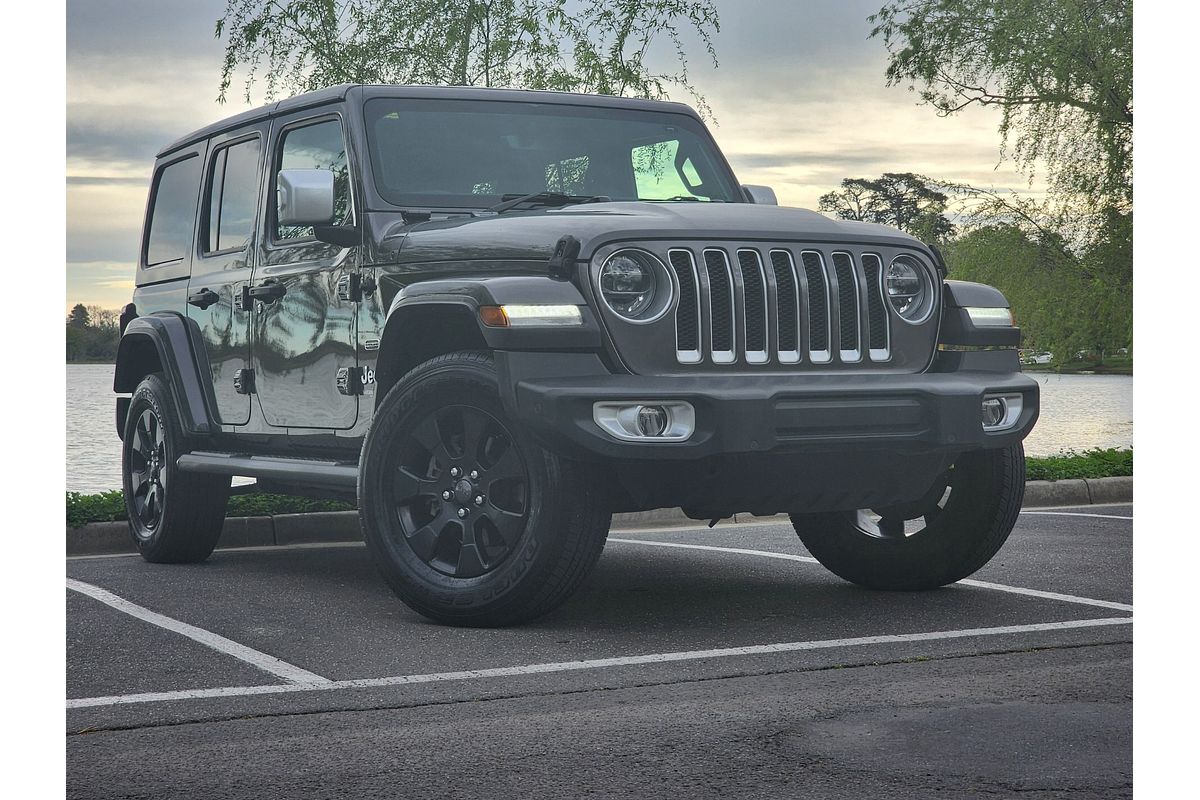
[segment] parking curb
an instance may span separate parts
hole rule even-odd
[[[219,544],[220,548],[231,548],[361,541],[357,511],[348,511],[251,517],[231,517],[226,519]],[[1083,506],[1097,504],[1130,502],[1133,498],[1133,480],[1132,476],[1052,481],[1030,481],[1026,483],[1024,507]],[[90,523],[81,528],[66,528],[66,556],[74,556],[134,553],[127,521]],[[612,530],[625,530],[649,527],[695,526],[704,523],[687,517],[678,507],[613,515]],[[720,521],[721,526],[774,519],[787,520],[786,516],[766,517],[740,514],[729,520]]]

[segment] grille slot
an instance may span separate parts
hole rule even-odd
[[[890,334],[883,294],[882,281],[882,263],[880,257],[874,254],[863,254],[862,263],[867,290],[868,334],[869,356],[874,361],[887,360],[890,354]]]
[[[765,364],[796,365],[806,361],[811,365],[861,363],[869,354],[869,362],[891,362],[891,323],[882,286],[883,260],[876,254],[782,246],[715,245],[704,247],[675,246],[667,250],[667,262],[678,284],[679,297],[674,314],[677,362],[681,364]]]
[[[669,260],[677,278],[679,289],[679,303],[676,313],[676,350],[677,358],[680,363],[699,363],[702,359],[700,325],[700,295],[696,267],[691,253],[686,250],[675,249],[669,252]]]
[[[770,255],[777,292],[777,336],[778,356],[781,363],[797,363],[800,359],[800,297],[794,262],[790,253],[783,250],[772,250]]]
[[[742,282],[744,318],[744,334],[747,362],[752,363],[765,363],[768,358],[767,348],[768,300],[766,280],[760,256],[756,250],[743,249],[738,251],[738,259]]]
[[[809,348],[811,360],[818,363],[831,361],[831,354],[829,326],[829,294],[828,283],[821,254],[814,251],[804,251],[801,256],[808,294],[809,336]]]
[[[707,249],[703,252],[709,286],[709,302],[708,307],[710,323],[711,356],[714,363],[733,363],[736,359],[734,335],[735,317],[732,278],[728,257],[723,250]]]
[[[833,260],[837,285],[839,316],[839,357],[844,362],[854,362],[860,360],[858,288],[852,256],[843,252],[834,252]]]

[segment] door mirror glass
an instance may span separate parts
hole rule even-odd
[[[287,169],[279,171],[277,179],[277,215],[279,227],[305,227],[331,224],[335,219],[335,177],[333,171],[324,169]]]

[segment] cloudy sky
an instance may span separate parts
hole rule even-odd
[[[905,88],[884,86],[886,53],[880,40],[869,40],[866,18],[883,0],[716,0],[723,28],[715,40],[720,64],[715,70],[697,54],[691,66],[695,85],[709,100],[717,122],[714,132],[742,182],[773,185],[783,205],[815,208],[818,197],[847,177],[871,177],[887,171],[911,171],[984,186],[1027,188],[1027,180],[1000,162],[996,114],[982,109],[944,120],[922,105]],[[212,34],[225,0],[67,0],[67,307],[79,302],[117,308],[128,301],[153,155],[162,145],[195,128],[247,108],[238,96],[223,106],[215,103],[223,46]]]

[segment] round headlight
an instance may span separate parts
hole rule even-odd
[[[932,292],[926,272],[921,266],[912,260],[902,256],[893,260],[886,271],[885,280],[885,292],[894,310],[904,319],[911,322],[918,322],[926,317],[932,304]]]
[[[599,288],[604,301],[615,313],[629,320],[644,321],[662,311],[670,299],[670,282],[661,263],[652,255],[644,251],[628,249],[615,252],[604,262],[599,274]]]

